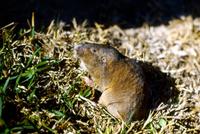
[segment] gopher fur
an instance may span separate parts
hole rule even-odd
[[[141,119],[145,114],[146,109],[145,102],[146,99],[145,94],[145,82],[143,72],[140,66],[135,59],[131,59],[123,55],[113,47],[104,45],[89,43],[81,44],[75,46],[74,50],[77,57],[80,59],[81,65],[90,74],[92,78],[98,86],[98,90],[102,92],[102,94],[99,100],[99,103],[106,107],[109,112],[114,116],[119,119],[126,121]]]

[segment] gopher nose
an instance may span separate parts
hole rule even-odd
[[[82,55],[84,51],[83,52],[83,48],[82,45],[75,45],[74,48],[74,50],[78,56]]]
[[[80,47],[80,45],[75,45],[74,48],[75,52],[76,50],[77,52]]]

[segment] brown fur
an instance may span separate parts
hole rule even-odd
[[[93,79],[99,87],[99,89],[102,93],[102,94],[99,100],[99,103],[105,106],[110,113],[117,118],[122,120],[127,121],[134,119],[140,119],[144,116],[146,109],[144,105],[145,97],[144,98],[145,92],[145,87],[143,71],[137,61],[124,56],[120,53],[114,48],[109,46],[95,44],[87,43],[86,44],[76,45],[75,50],[76,55],[80,58],[81,64],[84,64],[87,70]]]

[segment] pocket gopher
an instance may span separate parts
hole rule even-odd
[[[74,50],[76,55],[80,60],[81,66],[89,73],[91,77],[98,86],[98,90],[102,92],[102,94],[99,100],[99,103],[106,107],[109,112],[115,117],[122,120],[127,121],[133,120],[140,119],[144,116],[145,112],[145,108],[144,104],[145,98],[145,85],[143,72],[140,66],[136,60],[127,57],[123,55],[113,47],[109,46],[92,43],[82,43],[84,44],[75,45]]]

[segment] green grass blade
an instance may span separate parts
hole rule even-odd
[[[6,81],[2,90],[2,93],[6,94],[5,93],[10,80],[10,77],[8,77],[8,79]]]
[[[3,105],[3,96],[0,96],[0,118],[2,118]]]
[[[42,49],[40,48],[38,48],[29,59],[27,63],[26,67],[28,67],[32,61],[34,56]]]

